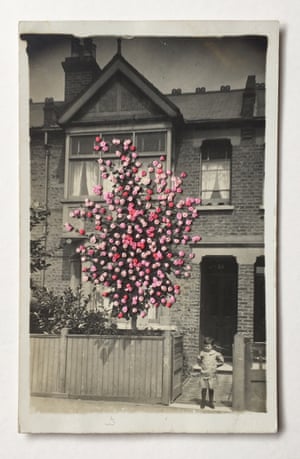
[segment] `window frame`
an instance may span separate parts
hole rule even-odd
[[[172,126],[168,123],[159,123],[161,124],[150,125],[142,125],[110,126],[102,126],[90,128],[73,128],[66,131],[65,154],[65,169],[64,192],[64,202],[75,203],[82,202],[85,198],[92,199],[95,201],[100,201],[104,199],[96,195],[88,195],[70,196],[71,177],[71,162],[80,161],[90,161],[99,159],[99,152],[91,152],[91,154],[72,155],[71,150],[71,146],[72,137],[98,135],[112,135],[116,134],[117,137],[123,134],[132,133],[132,138],[134,145],[136,140],[135,135],[145,133],[165,132],[165,150],[161,152],[156,151],[142,152],[138,152],[140,159],[144,158],[159,157],[162,155],[166,155],[166,160],[165,165],[166,169],[171,169],[172,160],[171,157],[173,132],[172,134]],[[114,152],[108,152],[101,155],[107,159],[116,159]]]
[[[230,139],[226,138],[210,138],[208,139],[204,139],[200,147],[200,166],[199,189],[199,193],[202,200],[201,206],[208,208],[221,208],[219,209],[230,207],[232,206],[232,144]],[[210,145],[217,144],[221,145],[223,142],[224,146],[224,151],[226,151],[224,158],[224,160],[229,160],[229,197],[223,200],[223,203],[219,202],[213,199],[209,200],[204,200],[202,197],[203,188],[202,190],[203,176],[203,161],[210,161],[208,160],[204,160],[203,157],[205,153],[205,148],[209,148]],[[217,200],[221,202],[221,199]]]

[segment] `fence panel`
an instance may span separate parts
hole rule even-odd
[[[159,403],[169,403],[171,396],[170,391],[166,392],[170,378],[169,372],[172,365],[170,361],[164,361],[172,337],[163,335],[157,336],[132,336],[128,335],[104,336],[69,335],[63,332],[61,336],[31,335],[31,394],[53,396],[57,394],[67,397],[119,400]],[[179,373],[177,366],[175,370]]]
[[[35,335],[30,341],[30,363],[31,385],[31,393],[60,393],[59,382],[60,360],[60,347],[61,341],[60,337],[54,336]]]

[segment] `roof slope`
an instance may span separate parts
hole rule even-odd
[[[243,98],[243,90],[232,90],[234,91],[222,92],[213,92],[173,95],[169,95],[170,100],[177,105],[186,121],[207,120],[220,120],[236,118],[240,118]]]

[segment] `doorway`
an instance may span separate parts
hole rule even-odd
[[[237,327],[237,263],[233,257],[219,257],[209,256],[203,258],[201,269],[201,295],[200,318],[200,342],[202,346],[203,337],[210,336],[214,338],[217,346],[227,359],[232,357],[232,346]]]

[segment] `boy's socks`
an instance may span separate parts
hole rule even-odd
[[[207,390],[206,389],[202,389],[201,394],[201,400],[200,407],[203,408],[205,407],[206,403],[206,394]]]
[[[213,389],[209,389],[209,407],[213,409],[215,408],[214,403],[214,391]]]

